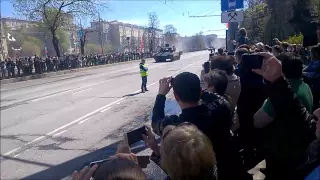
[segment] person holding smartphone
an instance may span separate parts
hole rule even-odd
[[[192,123],[207,136],[211,140],[217,159],[219,165],[218,169],[219,179],[233,179],[252,180],[252,177],[244,168],[239,155],[231,144],[230,135],[231,137],[230,131],[232,119],[232,111],[231,104],[223,97],[217,94],[208,92],[202,90],[199,77],[195,74],[188,72],[179,73],[174,79],[172,77],[164,78],[159,81],[159,90],[153,110],[152,117],[152,128],[155,133],[160,136],[164,136],[164,129],[170,125],[178,125],[185,122]],[[164,111],[166,96],[169,92],[173,87],[173,94],[182,111],[181,115],[175,115],[165,116]],[[207,104],[201,104],[199,100],[203,100]]]
[[[109,157],[109,158],[91,162],[88,166],[84,167],[80,172],[76,171],[72,174],[72,180],[91,180],[91,178],[98,180],[106,180],[104,179],[113,180],[123,179],[138,180],[146,180],[146,174],[142,170],[139,164],[139,157],[132,153],[128,142],[127,134],[125,134],[123,140],[119,142],[118,148],[115,155]]]

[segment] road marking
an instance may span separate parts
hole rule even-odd
[[[65,131],[62,131],[53,135],[53,137],[59,136],[60,135],[67,131],[68,130],[63,130]]]
[[[95,114],[104,110],[106,111],[107,110],[111,108],[110,106],[111,106],[127,98],[121,98],[117,100],[110,103],[83,116],[71,122],[56,129],[46,134],[46,136],[42,136],[39,137],[30,142],[26,143],[26,145],[29,145],[46,137],[47,136],[50,136],[61,130],[74,124],[84,120],[89,117]],[[173,73],[167,76],[168,77],[170,77],[182,71],[203,60],[198,60],[200,61],[195,61],[191,64],[188,65]],[[21,149],[21,147],[14,149],[4,154],[4,156],[7,156]],[[147,87],[149,87],[159,82],[157,81],[148,85]],[[140,91],[140,90],[137,91],[133,93],[141,92]],[[102,82],[98,83],[99,84]],[[97,84],[96,82],[95,84]]]
[[[49,98],[63,94],[78,90],[81,90],[85,88],[93,86],[104,83],[110,81],[117,79],[118,78],[114,78],[110,79],[103,81],[91,84],[77,88],[69,90],[54,94],[45,96],[43,97],[36,98],[29,101],[29,103],[35,102],[45,99]],[[160,65],[156,65],[149,68],[152,69],[158,67],[166,65],[164,64],[158,64]],[[127,71],[129,69],[137,68],[135,67],[129,67],[131,68],[127,68]],[[120,72],[126,70],[126,69],[122,69],[124,70],[118,71]]]
[[[107,108],[100,111],[102,113],[112,108],[110,107]]]
[[[4,156],[7,156],[21,149],[21,147],[17,147],[19,148],[16,148],[4,154]]]
[[[73,93],[73,95],[83,92],[87,91],[92,89],[93,88],[90,88],[86,89]]]
[[[90,119],[90,117],[86,119],[79,122],[78,124],[81,124]]]
[[[17,154],[13,156],[14,158],[20,155],[21,154]]]
[[[63,94],[78,90],[79,90],[89,87],[104,83],[109,81],[117,79],[118,78],[112,78],[114,79],[110,79],[103,81],[91,84],[77,88],[73,89],[58,93],[46,96],[33,99],[29,101],[29,103],[34,102],[35,102],[45,99],[49,98]],[[135,67],[129,67],[131,68],[127,68],[117,71],[109,72],[112,73],[121,72],[127,70],[137,68]],[[166,65],[165,63],[161,64],[158,64],[150,67],[149,69],[151,69],[159,67]],[[187,57],[183,57],[185,58],[188,58],[196,56],[198,56],[198,54],[194,55],[191,55]]]
[[[29,142],[24,145],[29,145],[44,138],[45,138],[45,136],[41,136],[37,138],[32,141]]]
[[[114,78],[115,79],[104,80],[106,81],[101,81],[101,82],[88,85],[73,89],[58,93],[42,97],[31,100],[28,102],[37,102],[37,101],[45,99],[59,95],[71,92],[76,90],[80,90],[85,88],[88,87],[103,83],[116,79]]]

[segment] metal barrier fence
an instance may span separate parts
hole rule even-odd
[[[143,54],[145,55],[137,54],[130,54],[132,55],[124,54],[114,55],[90,56],[85,56],[80,58],[72,55],[66,56],[59,58],[41,58],[39,57],[17,58],[17,60],[9,60],[0,62],[0,79],[6,79],[10,78],[26,76],[34,74],[41,74],[47,72],[52,72],[65,70],[72,69],[83,68],[92,66],[96,66],[108,64],[137,60],[144,58],[149,58],[153,56],[150,54]]]

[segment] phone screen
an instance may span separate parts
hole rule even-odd
[[[263,61],[263,56],[259,55],[254,55],[244,54],[243,56],[242,54],[241,67],[241,68],[251,71],[253,69],[260,69],[262,67]]]
[[[146,135],[146,130],[144,126],[140,128],[139,128],[127,133],[128,143],[130,146],[135,143],[141,140],[143,140],[142,135],[142,134]]]
[[[89,164],[89,166],[90,168],[94,166],[96,164],[97,164],[99,168],[103,163],[112,160],[110,159],[104,159],[102,160],[94,161]]]

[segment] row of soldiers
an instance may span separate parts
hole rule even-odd
[[[84,67],[101,65],[114,63],[135,60],[144,58],[148,58],[152,56],[150,53],[135,53],[133,52],[125,53],[120,53],[95,54],[88,54],[83,56],[79,55],[64,55],[60,57],[41,57],[37,56],[29,57],[25,57],[9,58],[4,61],[0,62],[1,79],[14,77],[16,76],[22,76],[34,74],[41,74],[45,72],[49,72],[63,70],[79,68]]]

